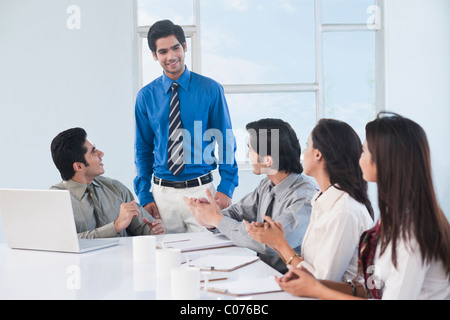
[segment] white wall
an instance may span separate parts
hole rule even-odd
[[[450,217],[450,88],[450,0],[386,0],[387,12],[386,20],[387,86],[387,109],[401,114],[417,122],[425,129],[430,143],[432,158],[432,166],[435,185],[442,209]]]
[[[0,188],[30,188],[45,189],[62,180],[51,159],[50,142],[59,132],[79,125],[87,130],[89,138],[105,153],[104,162],[107,175],[119,179],[131,188],[135,172],[133,151],[134,139],[134,105],[136,90],[136,61],[134,52],[136,37],[133,18],[135,10],[135,0],[110,1],[104,0],[0,0],[0,11]],[[69,29],[66,21],[72,22],[72,12],[66,13],[69,5],[77,5],[80,9],[80,29]],[[0,242],[3,235],[0,225]]]

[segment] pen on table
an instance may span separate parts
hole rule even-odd
[[[214,292],[221,293],[225,294],[228,293],[228,289],[216,288],[209,288],[208,291]]]
[[[200,268],[201,271],[214,271],[215,269],[215,267],[213,266],[203,266],[189,265],[189,267],[196,267]]]
[[[199,267],[201,271],[214,271],[215,269],[215,267],[213,266],[201,266]],[[195,267],[195,265],[190,265],[190,267]]]

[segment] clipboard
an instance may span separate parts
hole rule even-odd
[[[250,279],[236,281],[220,284],[214,284],[206,289],[206,291],[222,294],[230,296],[239,297],[264,294],[274,293],[283,291],[279,286],[273,275],[265,278]]]
[[[194,267],[199,267],[203,271],[230,272],[240,268],[244,267],[253,263],[261,259],[256,256],[241,256],[219,255],[208,255],[195,260],[189,262],[189,266]]]
[[[220,248],[231,247],[235,246],[232,241],[223,235],[219,234],[212,234],[201,232],[197,234],[172,234],[156,235],[157,243],[162,243],[166,247],[179,248],[183,253],[188,252],[206,250]]]

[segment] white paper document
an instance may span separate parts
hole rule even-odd
[[[273,275],[265,278],[249,279],[217,284],[213,284],[208,286],[207,291],[229,295],[236,296],[243,296],[261,294],[279,292],[283,291],[282,290],[277,283]]]

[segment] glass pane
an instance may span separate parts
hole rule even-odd
[[[325,117],[330,118],[334,118],[345,121],[351,125],[363,140],[365,133],[365,124],[376,116],[376,110],[375,99],[376,95],[375,80],[375,33],[371,32],[338,32],[324,34],[324,63],[325,77],[324,82],[325,98]]]
[[[322,16],[324,24],[354,24],[369,23],[371,24],[375,22],[375,15],[376,11],[375,6],[375,0],[322,0]]]
[[[159,20],[168,19],[179,25],[193,25],[193,0],[138,0],[138,26],[149,26]]]
[[[265,94],[227,94],[226,96],[229,107],[234,132],[236,137],[237,145],[236,160],[240,163],[249,162],[247,156],[248,146],[247,148],[248,136],[245,128],[247,123],[265,118],[279,118],[289,123],[296,132],[303,150],[305,149],[307,140],[316,122],[316,101],[314,93],[288,93],[272,94],[269,93]]]
[[[201,31],[202,73],[224,84],[298,83],[315,83],[314,0],[252,0],[240,1],[218,0],[201,1]]]
[[[154,60],[152,53],[149,48],[147,39],[143,37],[142,42],[142,59],[143,81],[143,87],[149,83],[159,77],[163,74],[163,70],[159,62]],[[185,60],[185,65],[192,71],[192,64],[191,43],[191,39],[186,37],[187,49]]]

